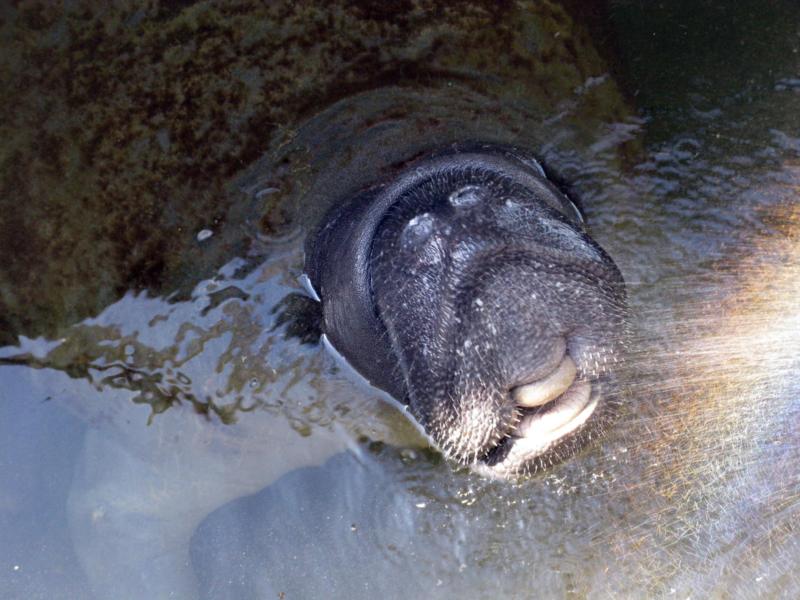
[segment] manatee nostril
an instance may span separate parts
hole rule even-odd
[[[448,197],[449,203],[454,207],[459,208],[472,206],[484,200],[486,192],[482,187],[475,185],[467,185],[452,192]]]
[[[401,237],[401,242],[405,248],[413,248],[426,241],[433,234],[435,221],[431,214],[426,212],[415,216],[409,220],[402,230]]]

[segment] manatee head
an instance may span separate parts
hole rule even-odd
[[[624,343],[625,295],[623,278],[610,257],[587,235],[580,212],[531,155],[513,148],[474,144],[424,155],[397,168],[385,180],[338,202],[307,241],[306,272],[322,303],[324,332],[331,345],[365,378],[407,406],[411,414],[447,457],[499,478],[531,473],[570,455],[598,433],[618,403],[613,381]]]

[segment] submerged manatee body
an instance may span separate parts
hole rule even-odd
[[[306,269],[323,305],[323,330],[331,343],[365,378],[406,405],[437,446],[448,456],[498,476],[532,472],[570,454],[595,432],[615,405],[607,382],[621,352],[625,310],[624,281],[611,259],[585,232],[582,215],[566,195],[548,180],[543,168],[530,154],[515,148],[463,143],[411,161],[390,179],[339,201],[307,243]]]

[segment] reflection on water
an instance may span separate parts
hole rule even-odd
[[[645,152],[622,172],[611,151],[632,132],[611,128],[598,135],[588,156],[577,158],[554,143],[541,147],[583,197],[594,235],[619,264],[629,284],[637,343],[632,358],[629,409],[606,439],[567,464],[531,481],[513,485],[483,480],[443,462],[378,394],[348,380],[316,344],[314,306],[301,298],[301,240],[291,237],[230,262],[184,297],[158,297],[132,291],[55,339],[26,339],[0,350],[0,597],[91,598],[90,584],[100,597],[124,597],[134,590],[211,598],[420,597],[796,597],[800,585],[794,567],[800,559],[800,234],[800,96],[797,92],[799,38],[791,17],[743,25],[732,16],[731,29],[751,32],[740,51],[706,41],[709,52],[685,69],[672,65],[708,24],[667,10],[657,18],[622,2],[615,10],[626,75],[643,108]],[[641,39],[652,17],[660,27],[686,30],[688,37],[651,43]],[[757,38],[773,39],[784,60],[746,45]],[[728,67],[721,50],[747,58],[746,68]]]
[[[257,491],[294,468],[312,466],[348,449],[357,457],[362,451],[354,440],[375,438],[400,444],[420,442],[407,422],[374,394],[360,392],[340,376],[332,360],[304,337],[303,325],[314,322],[313,303],[299,301],[297,278],[303,261],[297,240],[274,249],[273,256],[248,263],[238,258],[223,268],[213,280],[202,282],[185,302],[129,294],[97,316],[73,327],[66,338],[52,342],[22,339],[18,347],[4,349],[0,363],[8,366],[3,376],[14,383],[7,404],[9,455],[25,461],[18,427],[36,428],[42,411],[29,412],[28,405],[45,398],[48,410],[72,413],[89,425],[80,455],[72,449],[74,476],[65,496],[50,499],[56,504],[66,502],[67,522],[79,566],[71,569],[87,572],[94,590],[102,597],[118,597],[146,591],[156,597],[166,592],[192,598],[194,577],[188,563],[188,538],[208,512],[231,500]],[[19,520],[29,491],[11,486],[6,504],[8,516]],[[36,559],[26,563],[12,546],[8,558],[18,569],[50,571]]]
[[[98,392],[108,389],[129,390],[133,404],[149,406],[151,414],[147,421],[152,424],[154,416],[173,407],[189,408],[213,421],[229,424],[237,422],[237,413],[269,409],[302,410],[304,414],[322,410],[322,402],[317,398],[317,406],[296,406],[283,400],[287,390],[301,380],[312,389],[305,392],[308,397],[318,397],[322,368],[308,352],[289,353],[284,342],[292,328],[276,333],[275,328],[288,320],[307,321],[314,316],[291,310],[298,286],[291,275],[300,273],[299,248],[254,267],[237,258],[224,267],[214,279],[200,283],[188,301],[176,302],[142,293],[129,293],[98,316],[73,327],[68,336],[56,343],[25,339],[4,361],[41,369],[57,369],[74,378],[87,380]],[[93,410],[80,401],[68,407],[78,411]],[[101,412],[120,410],[115,405],[96,407]]]

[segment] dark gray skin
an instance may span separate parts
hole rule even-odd
[[[339,201],[306,242],[306,271],[323,304],[323,331],[334,348],[368,381],[402,402],[446,456],[490,475],[505,477],[532,473],[569,456],[598,434],[618,404],[611,381],[622,352],[626,309],[624,281],[612,259],[587,235],[581,214],[569,197],[549,180],[542,166],[529,154],[515,148],[466,142],[413,159],[391,177]],[[591,384],[589,417],[551,440],[525,439],[518,426],[524,421],[532,422],[553,411],[581,381]],[[513,389],[548,377],[567,353],[578,369],[574,386],[557,399],[537,408],[520,406],[512,396]]]

